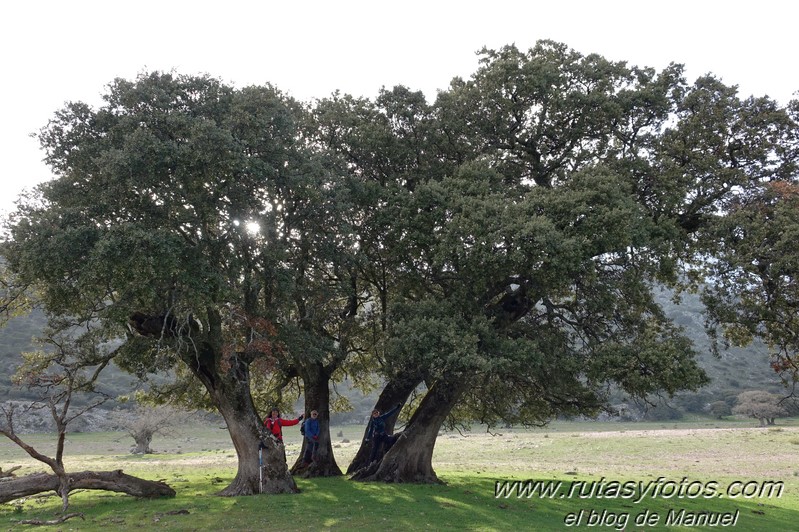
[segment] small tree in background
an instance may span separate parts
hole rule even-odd
[[[704,410],[712,415],[717,419],[721,419],[732,414],[732,410],[730,406],[724,401],[714,401],[706,406]]]
[[[174,434],[176,428],[186,423],[190,414],[186,412],[168,405],[150,406],[139,405],[133,411],[115,411],[114,419],[117,425],[127,432],[135,441],[135,446],[132,450],[132,454],[152,454],[153,452],[150,446],[154,435],[170,436]]]
[[[747,391],[738,395],[737,404],[732,410],[732,413],[754,418],[759,420],[761,426],[774,425],[775,418],[780,417],[784,417],[788,415],[788,411],[781,403],[783,398],[778,395],[763,391]]]

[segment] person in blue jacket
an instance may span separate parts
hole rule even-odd
[[[306,448],[303,460],[306,465],[308,465],[316,459],[318,449],[320,428],[318,418],[318,411],[313,409],[310,413],[310,417],[304,422],[304,435],[306,442]]]
[[[398,435],[393,435],[387,434],[385,425],[387,419],[399,411],[402,405],[398,403],[394,408],[381,415],[378,409],[373,410],[366,435],[366,442],[373,441],[370,457],[370,463],[374,461],[380,456],[381,448],[385,445],[385,453],[389,450],[397,440]]]

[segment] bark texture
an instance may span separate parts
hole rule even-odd
[[[330,375],[321,364],[307,367],[303,373],[303,380],[305,388],[305,419],[309,419],[311,410],[317,410],[320,430],[318,444],[318,449],[314,461],[308,464],[303,461],[308,443],[307,439],[303,438],[302,447],[298,457],[291,469],[291,473],[305,478],[318,477],[341,476],[342,472],[335,460],[330,433],[330,394],[329,387]]]
[[[222,343],[223,333],[221,316],[215,308],[207,308],[207,330],[200,333],[200,328],[191,320],[188,327],[181,327],[163,317],[153,318],[141,313],[132,315],[129,325],[142,335],[158,337],[166,332],[179,339],[183,346],[180,350],[182,360],[208,391],[211,400],[225,420],[238,458],[237,473],[230,485],[217,494],[223,496],[252,495],[262,493],[295,493],[299,491],[287,467],[282,450],[274,438],[262,436],[262,422],[253,403],[250,388],[250,369],[251,355],[224,350]],[[261,444],[265,446],[264,452],[258,455]]]
[[[232,482],[216,495],[229,497],[262,493],[298,493],[299,489],[288,469],[285,459],[279,460],[278,456],[283,457],[283,453],[275,439],[270,437],[262,438],[262,421],[258,415],[250,393],[250,371],[249,362],[235,353],[226,353],[221,345],[222,325],[217,312],[209,311],[209,330],[198,344],[196,350],[185,350],[183,360],[204,386],[225,421],[238,458],[238,468]],[[259,445],[262,441],[265,447],[263,452],[264,466],[263,475],[259,469]]]
[[[373,409],[385,412],[391,409],[397,404],[405,404],[413,390],[422,382],[421,378],[416,378],[403,376],[391,379],[384,387]],[[367,422],[359,449],[347,469],[348,476],[369,465],[372,442],[365,442],[366,431],[369,427]],[[393,432],[397,417],[393,417],[386,422],[386,431]]]
[[[285,461],[284,454],[277,441],[272,437],[262,437],[262,422],[256,412],[249,389],[249,368],[245,362],[233,359],[226,362],[231,366],[226,372],[216,371],[200,359],[200,363],[192,369],[209,392],[211,397],[225,421],[238,458],[237,473],[230,485],[217,494],[223,496],[235,496],[265,493],[275,494],[282,493],[295,493],[299,491]],[[263,461],[263,475],[259,471],[259,445],[262,441],[265,448],[261,457]]]
[[[412,483],[440,483],[432,467],[432,457],[437,435],[444,421],[465,389],[465,385],[454,378],[438,380],[430,389],[413,415],[408,425],[396,442],[383,458],[372,463],[354,473],[351,478],[355,480]]]

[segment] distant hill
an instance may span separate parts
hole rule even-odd
[[[717,401],[724,401],[733,407],[737,394],[749,390],[764,390],[779,394],[785,393],[785,389],[779,377],[772,369],[769,363],[769,354],[766,346],[757,341],[745,348],[732,347],[726,350],[722,350],[719,357],[713,355],[711,349],[711,341],[706,332],[704,324],[703,306],[698,295],[684,294],[678,305],[673,302],[671,293],[665,290],[658,294],[657,299],[667,316],[683,329],[684,334],[689,338],[698,354],[699,365],[705,370],[711,382],[697,392],[679,392],[673,399],[667,400],[653,410],[647,411],[646,415],[651,419],[676,419],[685,413],[702,413],[708,404]]]
[[[27,401],[37,399],[35,395],[23,387],[12,385],[11,378],[22,362],[21,353],[33,351],[37,349],[35,338],[41,335],[47,324],[47,319],[43,312],[35,311],[27,315],[17,317],[10,320],[5,327],[0,328],[0,402],[11,400],[16,401]],[[126,394],[132,391],[136,379],[114,366],[110,366],[105,370],[101,379],[101,389],[115,395]],[[81,404],[82,398],[76,396],[75,401],[77,405]]]
[[[24,389],[12,386],[11,378],[21,361],[20,353],[35,350],[33,338],[40,335],[46,324],[46,318],[42,312],[34,312],[28,315],[12,318],[4,328],[0,328],[0,402],[8,400],[24,400],[30,397]]]
[[[732,388],[741,390],[757,388],[778,392],[783,388],[778,375],[771,369],[767,347],[758,341],[745,348],[732,348],[722,351],[718,359],[711,352],[711,341],[705,332],[703,310],[703,306],[698,295],[688,294],[683,296],[679,304],[672,303],[670,292],[662,291],[658,298],[658,302],[670,318],[678,325],[684,328],[684,332],[692,342],[699,355],[700,363],[710,376],[711,382],[704,390],[714,391]]]

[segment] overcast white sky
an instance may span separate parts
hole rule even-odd
[[[739,85],[742,96],[767,94],[785,104],[799,88],[799,71],[797,67],[799,4],[788,0],[546,0],[326,0],[223,0],[12,0],[0,6],[0,44],[3,82],[0,86],[0,213],[11,209],[19,191],[51,177],[36,140],[29,138],[67,101],[80,100],[98,106],[106,84],[117,77],[132,79],[141,71],[174,70],[182,74],[206,73],[238,87],[269,82],[300,100],[325,97],[337,89],[359,96],[375,97],[380,87],[401,84],[426,92],[429,100],[455,76],[468,77],[477,67],[475,52],[483,46],[494,48],[513,43],[525,50],[542,38],[563,42],[583,54],[598,52],[608,58],[661,69],[671,61],[685,64],[690,81],[710,71],[727,83]]]

